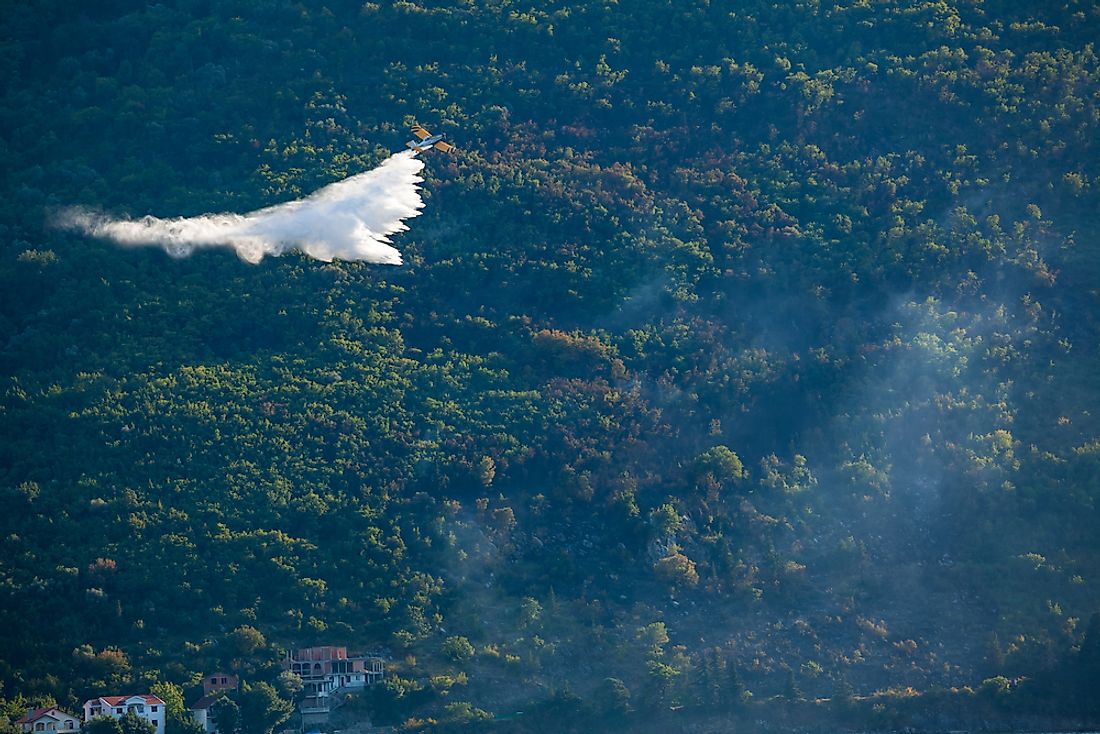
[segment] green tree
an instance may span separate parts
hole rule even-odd
[[[301,677],[292,671],[287,670],[281,672],[277,679],[277,687],[280,695],[287,699],[292,701],[297,699],[304,689],[304,683]]]
[[[542,605],[537,600],[532,597],[524,597],[520,605],[520,623],[522,627],[527,628],[534,626],[541,618],[543,611]]]
[[[252,656],[266,645],[266,638],[260,631],[250,625],[242,625],[233,630],[227,637],[227,641],[235,657],[248,658]]]
[[[214,702],[210,709],[209,714],[219,734],[237,734],[241,728],[241,709],[237,702],[227,695],[222,695]]]
[[[620,718],[629,713],[631,695],[629,690],[621,679],[610,677],[604,680],[597,688],[593,695],[595,706],[600,715],[614,719]]]
[[[474,707],[468,702],[450,702],[444,708],[444,716],[442,720],[445,724],[460,725],[469,725],[475,722],[487,721],[493,718],[493,715],[481,709]]]
[[[120,721],[115,718],[107,716],[98,716],[84,723],[81,728],[82,734],[124,734]]]
[[[983,680],[978,690],[978,694],[990,702],[999,702],[1009,695],[1011,688],[1011,682],[1004,676],[994,676]]]
[[[470,658],[475,654],[475,649],[468,639],[462,636],[450,636],[443,641],[441,648],[443,655],[453,662],[460,662]]]
[[[491,486],[496,474],[496,466],[494,460],[489,456],[482,456],[478,463],[477,471],[479,480],[484,487]]]
[[[659,657],[664,655],[664,647],[670,640],[666,624],[660,621],[656,621],[636,630],[636,639],[642,644],[646,657]]]
[[[292,703],[280,697],[273,686],[264,682],[252,684],[243,684],[241,690],[237,695],[240,711],[240,734],[270,734],[289,719],[295,709]]]
[[[726,664],[726,679],[724,689],[724,699],[728,707],[736,708],[745,704],[752,696],[745,683],[738,667],[733,659],[727,659]]]
[[[138,716],[134,711],[126,711],[128,712],[119,719],[121,734],[156,734],[156,727],[148,720]]]
[[[182,689],[173,683],[161,681],[153,684],[150,688],[150,693],[160,698],[165,704],[165,712],[169,718],[180,718],[188,714],[185,704],[184,695]]]
[[[726,446],[718,445],[702,453],[696,460],[696,470],[700,473],[709,473],[719,482],[739,481],[746,477],[743,465],[738,455]]]
[[[657,577],[674,586],[681,587],[695,587],[699,581],[699,576],[694,562],[681,552],[674,552],[660,559],[656,564],[654,568]]]
[[[679,531],[683,525],[683,517],[673,504],[669,503],[665,503],[652,510],[649,515],[650,521],[655,528],[659,536],[667,536]]]
[[[716,707],[722,702],[722,691],[724,667],[724,661],[718,649],[714,648],[707,648],[701,655],[689,672],[688,693],[695,704],[704,707]]]
[[[165,702],[165,734],[202,734],[202,726],[193,717],[185,705],[183,690],[178,686],[168,682],[159,682],[152,685],[149,691]]]
[[[680,671],[669,665],[656,660],[649,660],[646,665],[648,675],[644,692],[643,699],[648,707],[655,708],[664,705],[672,689],[673,684],[680,675]]]

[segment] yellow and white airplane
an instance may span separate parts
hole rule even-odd
[[[412,132],[418,139],[409,141],[405,144],[416,153],[422,152],[431,149],[433,147],[443,152],[451,152],[456,147],[443,141],[444,135],[440,134],[434,135],[424,128],[418,125],[411,127]]]

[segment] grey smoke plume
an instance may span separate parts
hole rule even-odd
[[[117,219],[82,208],[69,209],[61,215],[58,225],[127,246],[159,246],[175,257],[185,257],[202,247],[230,247],[245,261],[258,264],[267,255],[278,256],[290,250],[299,250],[319,260],[330,261],[335,258],[398,265],[402,262],[400,252],[390,245],[389,235],[408,229],[404,220],[419,215],[424,204],[419,192],[423,162],[410,151],[395,153],[372,170],[329,185],[302,199],[243,214],[208,214],[186,218],[165,219],[149,216],[137,220]]]

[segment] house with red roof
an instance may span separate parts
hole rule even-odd
[[[156,734],[164,734],[165,730],[166,710],[165,702],[155,695],[147,694],[138,695],[108,696],[88,700],[83,704],[84,716],[84,721],[88,722],[97,717],[105,717],[120,718],[126,714],[132,712],[139,717],[153,724]]]
[[[29,734],[36,732],[75,732],[80,730],[81,726],[80,720],[54,707],[49,708],[42,708],[28,709],[27,714],[15,722],[22,732]]]

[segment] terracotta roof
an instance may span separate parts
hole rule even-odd
[[[164,705],[164,701],[155,695],[147,694],[139,694],[135,695],[109,696],[103,696],[96,699],[89,699],[84,705],[94,704],[100,700],[110,706],[116,706],[129,700],[135,698],[140,698],[146,703]]]
[[[205,695],[188,707],[192,710],[201,710],[210,708],[215,702],[219,700],[220,696],[214,695]]]
[[[32,723],[38,719],[53,712],[65,714],[54,707],[48,708],[39,708],[35,709],[15,722],[16,725],[28,723]],[[70,716],[70,718],[76,718],[71,716]]]

